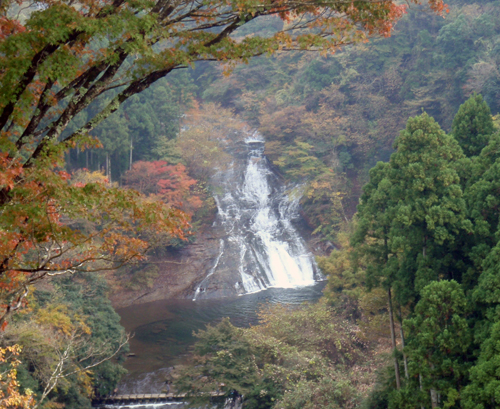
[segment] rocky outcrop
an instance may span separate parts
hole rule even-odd
[[[219,251],[219,238],[212,235],[208,232],[201,232],[194,243],[190,244],[179,250],[170,252],[167,256],[159,257],[150,257],[144,268],[151,264],[155,264],[158,276],[155,278],[152,286],[131,290],[120,288],[113,292],[110,297],[115,308],[120,308],[132,305],[167,299],[186,298],[192,298],[198,283],[205,277],[206,273],[213,265]]]
[[[264,155],[264,141],[260,135],[243,132],[227,142],[225,150],[233,157],[232,167],[217,172],[212,178],[218,212],[214,219],[213,225],[205,227],[205,232],[199,233],[196,242],[163,257],[151,258],[148,263],[154,263],[156,277],[153,283],[147,282],[149,288],[116,292],[112,299],[116,307],[121,307],[165,299],[180,298],[200,299],[234,297],[242,294],[255,292],[270,287],[293,287],[311,284],[324,278],[315,263],[313,254],[323,253],[323,249],[319,242],[307,243],[304,237],[310,234],[299,209],[299,201],[302,191],[300,186],[286,186]]]

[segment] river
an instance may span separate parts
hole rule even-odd
[[[165,379],[171,367],[184,363],[195,340],[193,332],[203,329],[208,323],[216,323],[224,317],[229,317],[234,326],[245,327],[258,324],[258,312],[263,304],[276,303],[297,305],[306,302],[319,300],[324,286],[322,274],[317,267],[313,256],[294,225],[300,220],[299,207],[300,189],[285,185],[275,172],[264,154],[265,142],[257,132],[244,133],[235,137],[233,143],[225,147],[235,160],[230,168],[217,172],[211,182],[216,188],[215,198],[218,209],[217,217],[212,227],[214,234],[220,238],[219,253],[210,269],[201,278],[191,299],[159,301],[133,306],[118,310],[126,331],[135,334],[130,342],[131,352],[125,363],[128,374],[119,385],[118,394],[129,394],[160,393],[166,389]]]
[[[229,317],[233,325],[244,327],[258,323],[257,313],[263,304],[269,303],[274,304],[278,303],[296,305],[310,301],[317,301],[322,294],[324,282],[320,282],[310,286],[291,288],[271,288],[257,293],[244,295],[230,299],[208,300],[174,300],[158,301],[140,305],[135,305],[118,310],[122,324],[128,332],[135,335],[130,341],[131,355],[126,361],[124,366],[129,372],[120,385],[119,393],[160,393],[164,385],[161,374],[166,368],[184,363],[190,347],[195,341],[193,332],[205,328],[206,324],[219,322],[223,317]]]

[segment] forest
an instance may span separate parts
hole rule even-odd
[[[500,244],[499,240],[500,138],[500,1],[409,2],[267,1],[143,1],[7,1],[0,2],[0,408],[90,408],[93,399],[112,394],[124,374],[129,338],[110,300],[111,294],[154,287],[158,268],[143,268],[145,260],[173,256],[211,228],[217,211],[211,179],[216,169],[232,166],[224,145],[234,132],[256,128],[266,140],[266,156],[287,185],[301,186],[300,213],[314,244],[329,250],[316,258],[328,282],[320,302],[299,307],[269,306],[259,311],[259,325],[239,329],[226,319],[197,332],[190,361],[176,370],[174,386],[195,408],[207,403],[207,394],[222,383],[245,397],[244,408],[452,408],[483,409],[500,407]]]
[[[319,260],[320,266],[329,275],[325,298],[317,305],[297,308],[272,307],[261,312],[261,324],[249,329],[236,328],[226,321],[199,333],[193,362],[179,374],[179,387],[203,401],[203,391],[214,387],[210,383],[220,380],[245,394],[245,408],[348,408],[352,407],[381,408],[493,408],[498,406],[499,380],[499,282],[497,193],[500,139],[488,106],[480,95],[474,94],[459,109],[453,120],[451,134],[446,134],[435,120],[426,113],[410,118],[394,143],[394,150],[388,162],[378,162],[369,172],[369,180],[364,186],[356,214],[338,235],[339,248]],[[207,377],[207,382],[200,385],[199,377]]]

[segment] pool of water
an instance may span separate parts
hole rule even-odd
[[[265,304],[289,304],[296,305],[306,302],[315,302],[321,297],[325,282],[320,282],[310,286],[295,288],[271,288],[257,293],[245,295],[231,299],[194,301],[188,300],[167,300],[132,306],[118,310],[122,324],[128,332],[135,334],[130,342],[131,356],[125,361],[125,366],[129,373],[125,378],[120,388],[120,393],[159,393],[164,385],[164,375],[166,368],[181,364],[185,361],[189,351],[195,340],[193,332],[203,329],[210,323],[216,323],[225,317],[229,317],[234,326],[245,327],[258,323],[257,311]]]

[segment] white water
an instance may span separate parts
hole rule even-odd
[[[278,177],[272,172],[268,161],[264,154],[264,140],[257,134],[250,135],[234,154],[235,162],[229,170],[218,173],[212,182],[219,187],[221,192],[216,198],[218,215],[213,227],[221,235],[219,253],[211,270],[198,286],[194,298],[207,298],[212,295],[219,296],[254,293],[270,287],[287,288],[311,285],[322,278],[318,272],[313,256],[307,249],[303,240],[291,221],[299,218],[298,207],[299,197],[290,198],[285,187]]]
[[[161,403],[155,403],[133,404],[106,404],[99,407],[105,409],[171,409],[184,408],[186,403],[180,402],[163,402]]]
[[[281,288],[297,288],[311,285],[323,279],[316,266],[313,255],[308,251],[304,241],[294,226],[293,221],[299,219],[299,195],[290,195],[289,190],[272,170],[264,153],[264,141],[257,133],[250,136],[233,151],[234,165],[229,170],[217,173],[212,182],[217,188],[218,193],[215,198],[218,209],[218,214],[213,229],[219,245],[210,268],[196,289],[193,300],[204,298],[255,293],[270,287]],[[165,330],[172,333],[158,333],[155,328],[149,334],[147,324],[136,329],[130,328],[143,343],[142,348],[149,342],[153,343],[159,340],[162,346],[169,346],[163,340],[182,336],[178,325],[188,325],[188,334],[204,326],[199,322],[192,328],[194,318],[201,314],[204,324],[228,315],[238,326],[238,317],[247,324],[256,322],[256,312],[261,302],[288,303],[292,300],[300,303],[310,299],[308,295],[315,287],[307,287],[302,289],[270,290],[265,293],[226,301],[208,300],[195,302],[184,300],[189,306],[189,310],[178,317],[176,322],[164,326]],[[158,393],[164,389],[163,371],[169,370],[166,368],[146,373],[138,379],[131,378],[130,383],[122,382],[119,393]],[[160,409],[181,408],[183,403],[166,403],[159,404],[108,406],[109,408]],[[135,359],[141,356],[141,350],[134,351],[139,355]],[[220,303],[219,309],[211,303]],[[320,295],[314,292],[316,300]],[[232,305],[238,305],[235,312]],[[254,316],[254,321],[248,320]]]

